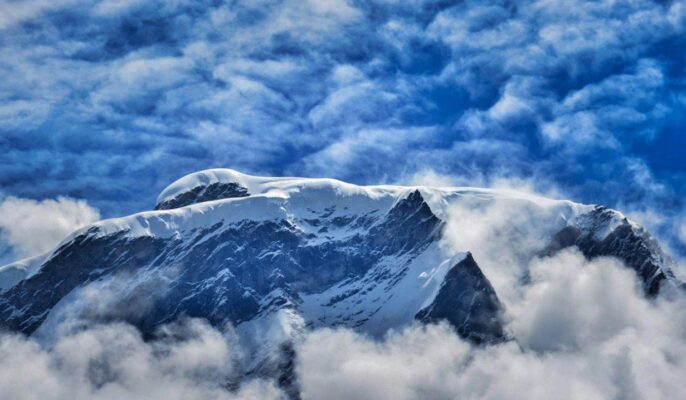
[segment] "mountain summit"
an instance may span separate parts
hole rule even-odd
[[[639,275],[647,296],[655,296],[664,285],[680,285],[672,275],[657,243],[645,230],[616,211],[602,207],[548,199],[522,193],[487,189],[390,186],[359,186],[331,179],[255,177],[224,168],[197,172],[175,181],[160,194],[153,211],[101,221],[74,232],[49,254],[0,268],[0,327],[35,335],[47,335],[66,326],[123,320],[139,328],[144,335],[153,335],[157,327],[181,317],[202,317],[215,326],[233,325],[244,340],[251,342],[256,353],[282,345],[308,328],[345,326],[376,337],[414,323],[448,322],[463,337],[480,344],[507,340],[502,317],[504,309],[498,290],[469,248],[451,246],[445,235],[447,219],[462,217],[453,207],[458,203],[478,210],[497,203],[536,211],[528,224],[543,226],[546,235],[532,256],[546,256],[576,245],[587,257],[616,256]],[[263,360],[256,356],[249,369],[259,368]],[[478,221],[465,229],[478,229]]]

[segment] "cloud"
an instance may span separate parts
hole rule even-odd
[[[523,189],[617,207],[641,218],[675,253],[686,254],[684,214],[683,133],[686,98],[683,88],[686,15],[684,1],[528,1],[516,2],[370,1],[113,1],[74,3],[35,1],[0,2],[0,72],[11,79],[0,81],[0,185],[8,196],[0,205],[0,231],[14,258],[45,252],[79,225],[104,217],[150,209],[161,189],[183,174],[210,167],[231,167],[258,174],[332,176],[360,183],[458,184]],[[508,208],[496,200],[484,208],[458,203],[449,217],[446,247],[471,250],[507,306],[508,328],[516,341],[489,348],[471,348],[444,327],[411,328],[378,342],[345,330],[314,331],[298,347],[304,398],[453,398],[456,392],[465,398],[686,398],[678,384],[686,373],[682,303],[650,302],[636,295],[634,278],[612,260],[587,261],[574,252],[547,259],[531,259],[548,233],[528,224],[532,219],[551,229],[559,222],[559,210],[534,208],[523,198],[520,207]],[[269,381],[247,382],[236,392],[224,389],[233,355],[240,351],[221,333],[202,325],[180,328],[193,332],[182,340],[143,342],[131,328],[115,324],[66,334],[52,349],[13,335],[0,339],[0,391],[13,398],[135,398],[275,398],[279,393]],[[529,273],[530,285],[520,284]]]
[[[86,201],[61,197],[39,201],[14,197],[9,196],[0,202],[0,239],[8,246],[15,257],[21,258],[38,255],[53,249],[56,245],[70,233],[84,225],[98,220],[100,216],[98,210],[88,205]]]
[[[574,213],[567,203],[547,201],[530,192],[510,192],[520,200],[503,202],[496,195],[489,201],[470,202],[468,198],[458,199],[448,213],[443,243],[447,251],[471,251],[504,305],[506,329],[512,341],[484,347],[470,345],[460,339],[446,325],[414,326],[389,333],[380,341],[345,329],[324,329],[308,333],[297,348],[299,377],[304,400],[325,397],[333,399],[365,398],[372,399],[449,399],[456,395],[468,399],[532,398],[599,399],[617,398],[630,399],[664,398],[677,399],[685,395],[677,377],[686,372],[686,321],[680,312],[686,297],[646,299],[635,273],[615,258],[586,259],[577,248],[568,249],[550,257],[538,256],[551,234],[565,225]],[[428,171],[417,176],[417,180],[456,180]],[[522,187],[521,182],[503,180],[500,187]]]
[[[416,172],[407,182],[411,185],[429,186],[440,187],[446,187],[455,186],[455,178],[448,175],[440,174],[431,169],[427,169],[420,171]]]
[[[454,368],[465,362],[469,352],[469,345],[462,341],[446,326],[434,326],[424,329],[416,328],[390,335],[382,342],[377,342],[348,330],[320,330],[308,335],[305,341],[297,351],[300,363],[298,371],[302,383],[304,399],[320,398],[326,393],[326,397],[332,399],[350,399],[355,398],[378,399],[398,399],[427,398],[446,389],[444,379],[456,371]],[[345,352],[335,350],[345,348]]]
[[[307,157],[305,164],[308,171],[316,171],[327,167],[329,172],[335,176],[345,175],[353,165],[356,170],[366,170],[368,174],[384,177],[384,166],[378,164],[374,160],[385,159],[407,164],[413,160],[404,159],[403,152],[409,142],[419,147],[430,138],[433,133],[432,128],[415,128],[409,129],[388,128],[364,130],[353,134],[346,134],[338,141]]]
[[[474,346],[460,339],[448,325],[413,326],[388,333],[384,338],[374,339],[347,329],[318,329],[306,333],[296,343],[296,369],[303,399],[329,398],[334,399],[448,399],[458,394],[467,399],[531,398],[596,399],[618,398],[633,399],[661,398],[678,399],[686,395],[679,379],[686,371],[686,319],[682,318],[683,298],[649,300],[643,297],[635,276],[617,261],[609,259],[587,260],[577,251],[567,250],[553,257],[532,260],[532,278],[529,284],[518,286],[523,294],[521,303],[509,311],[517,316],[507,326],[514,340],[493,346]],[[4,361],[0,367],[0,390],[13,398],[79,399],[156,398],[276,399],[284,397],[275,382],[265,378],[239,380],[238,365],[242,351],[235,330],[216,330],[200,320],[181,320],[160,328],[152,340],[144,341],[133,327],[122,324],[94,325],[80,330],[65,332],[50,344],[12,335],[0,337],[0,354]]]
[[[103,16],[110,15],[115,15],[120,14],[132,8],[140,5],[144,3],[144,0],[105,0],[97,3],[93,8],[93,13],[97,15]]]
[[[53,9],[56,9],[73,4],[73,0],[48,1],[42,0],[18,1],[4,0],[0,3],[2,10],[0,14],[0,29],[5,29],[22,22],[36,17]]]
[[[506,187],[519,182],[509,183],[502,180],[501,189],[512,195],[504,199],[496,195],[491,200],[475,199],[466,196],[458,199],[449,206],[444,234],[443,243],[446,250],[455,252],[470,251],[492,284],[501,301],[507,306],[521,301],[521,283],[529,276],[530,262],[542,250],[553,235],[567,224],[567,219],[573,216],[573,211],[568,204],[545,200],[530,192],[514,192]]]
[[[121,272],[116,274],[109,279],[102,279],[84,286],[78,287],[66,294],[64,298],[50,310],[49,314],[33,336],[43,342],[48,343],[58,341],[63,337],[88,329],[93,326],[113,321],[123,321],[143,328],[149,325],[150,316],[155,310],[155,306],[166,296],[169,289],[179,277],[178,268],[172,266],[153,273],[137,272]]]
[[[581,89],[569,94],[557,107],[555,120],[545,123],[542,128],[543,135],[553,143],[563,142],[567,145],[575,142],[614,147],[621,146],[620,140],[624,142],[638,140],[642,136],[650,138],[656,135],[661,126],[661,121],[666,117],[665,113],[670,107],[661,100],[660,91],[664,90],[665,78],[659,64],[651,60],[639,60],[631,73],[614,75],[600,82],[587,85]],[[636,137],[618,137],[617,133],[631,131]]]
[[[259,380],[248,381],[236,389],[228,389],[233,380],[231,336],[226,335],[198,320],[190,320],[164,326],[159,331],[155,340],[145,342],[133,327],[121,324],[100,325],[63,337],[51,347],[43,347],[36,341],[18,336],[3,334],[0,338],[0,351],[3,361],[1,366],[0,391],[11,399],[88,399],[101,400],[126,398],[135,399],[163,398],[170,399],[277,399],[283,397],[271,382]]]
[[[589,262],[578,252],[566,251],[551,259],[534,260],[530,269],[532,284],[526,288],[526,294],[521,304],[512,305],[512,330],[522,344],[534,351],[573,350],[587,345],[601,343],[619,334],[624,330],[647,329],[642,323],[652,324],[652,309],[647,302],[643,300],[633,272],[614,259],[600,259]]]

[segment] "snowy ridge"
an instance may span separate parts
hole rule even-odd
[[[193,173],[181,178],[165,188],[157,198],[157,204],[169,200],[183,193],[191,191],[200,186],[204,186],[214,183],[235,183],[247,189],[251,197],[259,196],[289,198],[295,193],[330,189],[337,197],[341,198],[357,195],[365,195],[373,199],[389,196],[397,198],[410,191],[419,189],[434,213],[444,215],[447,207],[455,196],[466,195],[478,196],[485,199],[497,197],[502,197],[529,201],[545,207],[563,204],[586,207],[566,200],[555,200],[523,192],[504,189],[491,189],[471,187],[434,187],[422,186],[378,185],[360,186],[329,178],[275,177],[252,176],[230,169],[210,169]],[[310,201],[317,198],[310,197]]]
[[[560,208],[560,213],[571,220],[575,216],[591,210],[593,206],[583,205],[566,200],[555,200],[517,191],[468,187],[442,187],[384,185],[360,186],[326,178],[263,177],[247,175],[230,169],[211,169],[190,174],[178,180],[163,190],[158,199],[158,204],[202,185],[219,182],[224,183],[237,183],[249,189],[249,196],[208,201],[170,210],[147,211],[126,217],[106,220],[81,228],[64,240],[62,244],[94,228],[98,237],[124,231],[129,237],[144,236],[171,237],[183,231],[208,225],[220,220],[229,223],[247,219],[258,221],[281,219],[307,219],[314,213],[336,205],[333,216],[358,215],[381,210],[386,211],[410,192],[418,189],[437,218],[445,219],[451,204],[459,199],[467,197],[486,202],[493,199],[509,199],[533,203],[542,208]]]
[[[501,339],[504,333],[498,323],[500,304],[497,293],[468,248],[452,248],[445,243],[446,221],[467,216],[470,223],[460,229],[478,228],[480,220],[469,213],[495,206],[523,212],[523,218],[501,221],[525,235],[529,224],[543,225],[543,236],[537,237],[544,255],[577,245],[588,257],[615,256],[625,261],[644,281],[648,293],[655,294],[663,280],[673,278],[658,246],[646,231],[614,210],[506,190],[390,185],[360,186],[331,179],[256,177],[225,169],[213,169],[185,176],[164,189],[157,200],[169,207],[97,222],[72,233],[52,253],[1,268],[0,327],[32,333],[46,323],[49,328],[65,318],[61,315],[83,314],[103,320],[123,319],[149,332],[159,324],[182,315],[202,317],[219,326],[229,323],[248,336],[265,329],[277,342],[312,327],[346,326],[375,336],[420,320],[425,323],[446,319],[465,336],[483,342]],[[84,306],[79,294],[90,287],[113,292],[111,304],[74,312],[72,303]],[[153,293],[152,299],[131,316],[129,304]],[[260,353],[260,341],[253,346]]]

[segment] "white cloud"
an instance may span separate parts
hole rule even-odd
[[[363,80],[336,90],[330,93],[324,101],[311,110],[308,116],[314,126],[318,128],[339,124],[351,125],[351,122],[367,119],[373,119],[373,113],[394,114],[392,108],[399,106],[399,97],[394,91],[388,91],[368,80]]]
[[[538,351],[563,350],[571,350],[603,342],[619,334],[626,329],[641,329],[642,317],[651,320],[651,308],[642,298],[633,271],[623,267],[620,262],[614,259],[599,259],[589,262],[577,251],[563,251],[555,257],[532,261],[530,268],[531,285],[523,289],[527,292],[520,304],[511,304],[512,322],[510,326],[520,342],[528,348]]]
[[[22,1],[2,0],[0,3],[0,29],[5,29],[29,19],[34,18],[45,12],[68,6],[76,2],[73,0],[34,0]]]
[[[464,399],[610,399],[682,398],[686,393],[678,377],[686,373],[686,321],[681,310],[686,300],[683,296],[671,301],[645,299],[635,274],[615,259],[601,258],[589,261],[577,249],[566,250],[552,257],[537,258],[536,254],[545,244],[552,231],[561,227],[571,213],[563,204],[547,203],[529,193],[523,193],[519,203],[494,201],[480,207],[464,200],[450,210],[446,231],[446,244],[458,250],[470,250],[504,303],[506,328],[513,340],[500,345],[473,348],[460,340],[445,326],[413,327],[378,341],[344,330],[323,330],[309,334],[299,348],[299,370],[304,399],[326,398],[337,399],[359,398],[376,399],[449,399],[457,394]]]
[[[35,100],[31,101],[23,100],[16,100],[4,104],[0,104],[0,125],[7,127],[9,129],[18,129],[35,128],[44,122],[50,111],[50,103],[44,100]]]
[[[306,171],[314,173],[321,171],[328,171],[327,176],[340,176],[350,170],[354,166],[361,170],[373,168],[377,176],[383,176],[387,172],[387,166],[378,164],[373,160],[382,158],[386,159],[399,157],[398,162],[408,162],[403,157],[407,146],[420,146],[435,134],[435,130],[432,126],[424,128],[389,128],[365,129],[354,132],[346,132],[337,140],[316,153],[309,155],[302,163]]]
[[[0,392],[7,398],[18,400],[72,400],[157,399],[180,400],[207,399],[226,400],[283,398],[272,382],[260,380],[245,382],[237,391],[228,388],[234,377],[231,334],[224,334],[195,319],[162,327],[156,340],[146,342],[133,327],[120,324],[102,325],[60,338],[52,347],[43,347],[33,340],[4,334],[0,337]]]
[[[664,118],[665,102],[658,93],[665,86],[665,77],[658,63],[648,60],[639,60],[631,73],[613,75],[598,83],[589,84],[578,90],[570,93],[558,104],[553,105],[555,118],[551,121],[544,123],[541,128],[544,138],[553,143],[575,146],[615,147],[619,148],[622,144],[618,132],[630,131],[637,136],[653,137],[656,133],[655,129],[660,125],[654,123]],[[653,126],[645,123],[650,120]]]
[[[135,7],[143,5],[145,2],[145,0],[103,0],[94,5],[92,11],[95,15],[100,16],[115,16],[123,13]]]
[[[469,345],[462,341],[445,326],[431,326],[425,329],[417,328],[390,335],[382,342],[377,342],[348,330],[322,330],[311,333],[297,351],[300,364],[298,370],[303,392],[303,399],[316,399],[325,398],[333,400],[344,399],[429,399],[442,392],[445,397],[449,394],[445,379],[456,373],[455,368],[466,362],[469,354]]]
[[[96,106],[105,107],[109,106],[120,107],[137,106],[140,102],[145,103],[150,96],[161,96],[165,93],[185,84],[191,83],[195,78],[190,73],[191,67],[188,59],[173,57],[145,58],[140,57],[117,63],[116,68],[111,69],[99,82],[98,88],[90,94],[90,99]]]
[[[513,193],[510,188],[500,189],[520,198],[518,199],[495,197],[489,201],[464,197],[456,200],[449,209],[444,235],[444,243],[448,249],[456,251],[470,251],[494,287],[496,292],[506,306],[518,301],[521,295],[520,286],[528,272],[530,260],[545,247],[547,239],[567,224],[565,218],[573,213],[568,204],[545,201],[530,192]],[[501,187],[506,187],[508,182],[502,181]]]
[[[233,163],[258,169],[288,169],[294,174],[353,176],[358,180],[395,181],[404,174],[417,184],[475,184],[528,190],[541,189],[539,179],[511,179],[531,169],[564,171],[564,180],[599,179],[604,186],[617,182],[636,194],[665,192],[644,161],[624,157],[625,146],[634,136],[649,140],[670,108],[669,100],[684,101],[664,66],[645,58],[654,54],[667,60],[681,48],[661,50],[659,44],[684,35],[684,1],[664,5],[649,1],[521,2],[513,8],[468,1],[442,11],[438,3],[386,4],[368,13],[351,1],[256,1],[218,5],[204,13],[197,4],[177,15],[166,11],[183,2],[148,3],[144,14],[154,20],[145,29],[167,26],[158,43],[149,43],[132,33],[127,54],[111,53],[105,44],[122,37],[120,16],[139,7],[139,0],[104,1],[90,9],[96,20],[86,19],[62,27],[53,20],[36,18],[72,1],[0,1],[0,29],[8,29],[0,67],[9,78],[3,83],[0,125],[6,132],[31,131],[40,142],[50,142],[72,154],[75,142],[102,147],[85,151],[105,177],[124,163],[143,169],[164,158],[172,174],[202,165]],[[305,388],[309,397],[355,395],[371,398],[453,398],[456,392],[467,398],[686,398],[677,384],[684,375],[682,309],[668,304],[650,304],[635,295],[631,278],[608,259],[588,263],[575,254],[530,262],[547,234],[529,223],[532,219],[554,228],[559,210],[536,211],[523,200],[521,207],[508,207],[496,201],[481,210],[458,204],[448,224],[451,246],[472,251],[507,306],[516,343],[475,351],[442,328],[410,330],[378,343],[346,331],[314,332],[302,347]],[[43,201],[7,198],[0,205],[0,236],[21,257],[47,251],[72,230],[100,217],[86,202],[61,198]],[[57,399],[74,380],[55,368],[55,354],[18,339],[4,344],[2,359],[13,362],[11,370],[0,373],[0,386],[16,383],[25,389],[16,399],[35,394]],[[448,47],[434,63],[442,64],[440,75],[407,73],[400,66],[420,59],[428,41]],[[571,152],[586,154],[599,147],[613,152],[598,165],[581,163]],[[121,132],[109,142],[106,134],[91,142],[93,125],[121,125]],[[10,167],[42,155],[18,150],[2,153]],[[549,147],[546,155],[530,154],[538,139],[572,150],[563,154]],[[143,374],[162,387],[172,388],[180,389],[151,367]],[[65,161],[56,150],[37,162],[38,170]],[[670,234],[686,243],[686,224],[670,226]],[[68,132],[47,139],[34,131],[45,123],[46,132]],[[134,399],[144,387],[124,377]],[[457,89],[447,97],[432,98],[435,88]],[[104,333],[90,332],[83,342],[98,342]],[[533,283],[523,288],[520,279],[531,270]],[[670,220],[644,212],[643,221]],[[36,23],[24,32],[20,23],[34,19]],[[157,139],[172,132],[176,137],[168,141]],[[123,188],[141,182],[118,181]],[[221,356],[221,347],[204,347]],[[144,109],[145,116],[135,115],[137,106]]]
[[[517,7],[469,1],[450,6],[444,2],[427,1],[362,3],[343,0],[315,1],[256,1],[206,5],[181,0],[169,1],[112,0],[83,3],[78,9],[56,10],[58,2],[34,1],[2,2],[3,15],[23,14],[17,21],[32,21],[31,25],[11,22],[0,56],[0,70],[16,79],[3,81],[0,102],[0,127],[10,132],[31,132],[31,143],[55,142],[48,157],[39,145],[25,144],[3,154],[4,164],[24,166],[35,159],[34,171],[56,166],[85,146],[84,155],[101,166],[73,183],[70,193],[81,193],[91,180],[115,179],[121,187],[131,187],[133,174],[111,178],[106,172],[126,164],[147,172],[161,186],[179,170],[190,171],[213,165],[227,165],[259,172],[328,175],[332,169],[343,178],[355,178],[356,182],[393,181],[427,167],[474,182],[509,169],[511,176],[537,170],[569,182],[601,172],[594,163],[576,160],[597,147],[612,153],[603,164],[620,165],[630,141],[651,139],[666,115],[673,115],[679,94],[672,91],[674,77],[661,62],[649,59],[663,50],[658,44],[683,34],[683,1],[663,6],[650,1],[580,2],[564,6],[548,1],[520,2]],[[420,146],[414,141],[394,144],[403,157],[375,157],[364,163],[307,163],[323,151],[361,132],[382,129],[421,129],[428,126],[437,128]],[[147,201],[125,193],[123,201],[106,201],[116,212],[142,208]],[[472,137],[505,146],[483,146],[479,154],[463,151]],[[116,127],[117,136],[92,135],[93,127]],[[145,15],[152,22],[137,28],[138,15]],[[540,140],[554,145],[539,150]],[[170,168],[156,168],[162,158]],[[118,157],[102,157],[116,150]],[[33,183],[23,178],[23,188]]]
[[[39,201],[14,197],[8,197],[0,202],[0,239],[8,244],[12,248],[14,256],[25,257],[41,254],[50,250],[69,234],[81,226],[96,221],[100,218],[98,210],[88,205],[86,201],[61,197]]]
[[[457,180],[453,177],[448,175],[440,174],[435,171],[431,169],[424,169],[417,172],[411,176],[409,180],[405,181],[410,185],[426,186],[443,187],[456,186],[456,182]]]
[[[342,20],[353,20],[362,16],[359,10],[349,4],[348,0],[308,0],[307,3],[313,12],[317,14],[325,15]]]

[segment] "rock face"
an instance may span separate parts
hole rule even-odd
[[[234,182],[223,183],[221,182],[215,182],[210,184],[197,186],[189,190],[179,194],[173,198],[162,201],[155,206],[154,210],[164,210],[177,208],[208,201],[249,196],[247,189]]]
[[[443,320],[447,321],[456,328],[459,334],[472,340],[477,343],[491,343],[501,340],[505,337],[500,320],[500,315],[502,307],[491,284],[481,271],[471,254],[468,254],[465,258],[449,270],[437,295],[431,304],[417,313],[416,319],[425,323],[438,322]]]
[[[544,251],[545,255],[551,255],[564,248],[575,246],[579,248],[586,257],[610,256],[618,258],[637,273],[643,285],[645,293],[653,297],[659,292],[661,285],[670,281],[674,282],[674,277],[670,270],[666,268],[667,260],[658,243],[645,229],[632,223],[626,218],[620,215],[616,211],[600,206],[596,206],[589,212],[580,216],[577,220],[575,225],[567,226],[555,234]]]
[[[167,238],[151,236],[128,237],[126,231],[100,236],[97,227],[81,233],[57,250],[43,266],[40,273],[23,281],[5,293],[0,301],[0,318],[6,328],[31,333],[39,327],[53,307],[75,289],[114,276],[126,276],[126,289],[117,294],[116,302],[108,305],[107,313],[95,317],[107,319],[123,318],[147,332],[182,315],[205,318],[217,326],[227,323],[238,325],[263,313],[286,307],[297,309],[304,296],[321,292],[344,280],[359,279],[385,259],[403,259],[405,264],[439,239],[442,223],[430,210],[419,191],[413,191],[393,205],[389,211],[360,216],[333,216],[332,209],[308,221],[320,232],[326,227],[354,227],[360,232],[334,241],[321,240],[311,244],[312,236],[287,219],[260,221],[243,220],[233,224],[218,221],[212,225],[191,230],[187,238]],[[402,264],[374,278],[373,283],[403,279]],[[140,307],[139,297],[149,296],[153,293],[151,301],[145,301],[145,313],[125,313],[133,305]],[[330,307],[353,294],[341,293],[327,301]]]
[[[19,275],[8,269],[7,281],[0,282],[0,328],[28,333],[46,332],[66,321],[127,321],[149,335],[159,326],[183,316],[204,318],[216,326],[232,325],[259,348],[270,340],[259,336],[277,324],[282,335],[275,347],[288,349],[287,340],[307,328],[345,326],[376,336],[418,321],[428,323],[447,321],[460,335],[477,343],[496,342],[507,338],[501,320],[502,308],[497,292],[467,249],[447,251],[442,237],[450,204],[466,199],[486,204],[492,200],[530,203],[556,216],[549,243],[541,245],[541,254],[552,254],[568,246],[578,246],[587,257],[616,256],[637,272],[650,296],[658,293],[661,284],[676,282],[660,249],[648,233],[613,210],[567,202],[525,197],[485,189],[382,186],[361,187],[329,179],[271,178],[247,176],[231,170],[206,170],[183,178],[162,192],[154,211],[99,222],[74,233],[57,248]],[[261,369],[259,359],[250,369]]]

